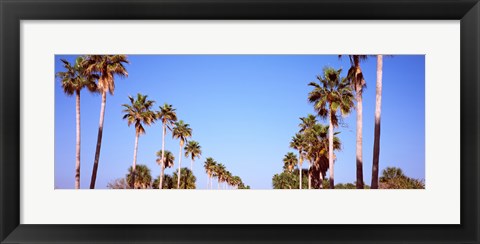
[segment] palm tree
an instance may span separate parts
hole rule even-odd
[[[232,181],[233,187],[236,189],[238,189],[238,187],[242,181],[240,177],[238,176],[233,176]]]
[[[223,180],[225,175],[226,170],[224,165],[220,163],[216,165],[214,172],[214,176],[217,177],[218,185],[218,189],[220,189],[220,183],[224,181]]]
[[[352,87],[355,91],[355,96],[357,113],[356,122],[356,177],[357,175],[356,185],[357,189],[364,189],[363,174],[363,157],[362,153],[363,151],[362,147],[363,129],[363,97],[362,99],[363,89],[367,86],[360,66],[360,62],[367,59],[367,55],[348,55],[350,60],[351,66],[348,72],[347,77]]]
[[[204,164],[204,168],[207,174],[208,180],[207,184],[207,188],[212,188],[212,179],[215,168],[217,163],[216,162],[213,158],[209,157],[208,157],[205,162]]]
[[[165,174],[164,176],[162,189],[173,189],[177,186],[176,185],[173,180],[172,176],[168,174]],[[157,189],[159,188],[160,176],[154,180],[152,184],[152,188]]]
[[[290,172],[292,172],[295,166],[297,165],[298,161],[296,156],[293,152],[289,152],[284,156],[283,160],[284,164],[284,170]]]
[[[372,171],[372,176],[371,189],[378,189],[378,173],[379,165],[380,143],[380,138],[381,116],[381,110],[382,88],[383,64],[383,55],[377,55],[377,69],[376,92],[376,100],[375,117],[374,140],[373,158]]]
[[[329,168],[329,140],[328,138],[329,126],[324,125],[317,123],[310,129],[306,135],[307,140],[309,144],[307,149],[307,153],[308,157],[312,160],[315,167],[318,172],[318,181],[322,183],[325,178],[326,173]],[[336,135],[340,133],[335,131],[333,139],[333,161],[336,157],[335,154],[335,150],[341,150],[341,144],[339,139]],[[323,188],[323,184],[318,184],[319,188]]]
[[[177,138],[180,140],[179,161],[178,170],[178,174],[180,177],[176,177],[178,178],[177,183],[177,188],[180,189],[180,185],[181,171],[182,148],[187,139],[188,138],[192,136],[192,130],[189,126],[189,124],[185,124],[183,120],[179,120],[181,121],[175,123],[175,127],[173,128],[172,135],[173,138]]]
[[[190,157],[191,159],[191,165],[190,170],[193,171],[193,165],[195,158],[200,158],[201,154],[202,154],[201,147],[197,141],[193,141],[193,140],[188,142],[184,149],[185,151],[185,157]]]
[[[224,189],[227,189],[229,185],[230,186],[231,185],[233,176],[230,171],[226,171],[224,181],[226,184],[224,185]]]
[[[307,136],[310,132],[310,131],[317,122],[316,118],[313,114],[309,114],[305,117],[300,117],[301,123],[299,124],[300,130],[298,131],[302,134],[299,135],[303,135],[303,139],[305,142],[307,144]],[[307,160],[309,164],[308,175],[308,189],[311,189],[312,182],[311,177],[312,158],[308,157],[306,157]],[[308,148],[308,145],[306,145],[304,146]]]
[[[192,171],[185,167],[181,169],[181,177],[178,177],[178,176],[177,172],[174,172],[173,177],[173,182],[178,181],[176,182],[181,182],[180,185],[177,185],[177,189],[196,189],[196,184],[195,186],[196,181],[196,177],[193,175]]]
[[[69,96],[76,95],[76,153],[75,176],[75,189],[80,189],[80,152],[81,143],[80,108],[80,93],[83,88],[87,88],[89,91],[93,92],[97,91],[97,87],[94,80],[99,78],[94,74],[84,74],[84,67],[81,65],[83,61],[83,57],[78,57],[75,62],[73,66],[67,61],[61,58],[61,60],[66,71],[57,73],[57,77],[59,77],[61,81],[61,85],[65,93]]]
[[[126,55],[87,55],[82,64],[85,68],[84,74],[95,74],[99,76],[97,86],[102,95],[102,99],[100,112],[99,127],[94,161],[90,185],[90,189],[94,189],[95,187],[96,178],[98,167],[102,139],[104,118],[106,102],[106,95],[108,91],[113,96],[115,87],[114,76],[116,75],[123,77],[127,77],[128,73],[123,63],[129,63]]]
[[[151,100],[147,100],[148,96],[138,93],[136,100],[131,96],[129,96],[130,104],[123,104],[124,110],[123,109],[124,114],[123,119],[127,119],[128,126],[134,123],[135,129],[135,140],[133,161],[132,165],[133,173],[133,178],[132,185],[135,180],[136,161],[137,157],[138,145],[139,136],[146,133],[143,125],[148,125],[153,124],[156,118],[155,113],[151,109],[151,108],[155,102]]]
[[[334,127],[338,127],[338,120],[337,111],[340,110],[342,115],[347,115],[353,107],[353,97],[351,87],[346,79],[341,77],[341,69],[336,70],[327,66],[324,70],[323,77],[317,76],[319,83],[311,82],[309,85],[315,88],[309,93],[308,100],[315,105],[314,107],[320,117],[329,121],[329,157],[328,155],[329,163],[329,172],[330,188],[333,189],[334,185],[333,145],[334,133]]]
[[[162,107],[159,107],[160,110],[156,113],[158,119],[162,122],[162,147],[161,160],[164,161],[165,141],[166,130],[167,128],[171,131],[172,130],[171,125],[172,127],[177,120],[177,118],[176,113],[174,108],[169,104],[165,103]],[[164,166],[162,163],[161,170],[160,181],[159,185],[159,189],[163,189],[163,184]]]
[[[290,143],[290,147],[294,149],[298,150],[299,157],[298,164],[299,169],[302,169],[302,166],[304,158],[304,151],[307,147],[305,139],[304,134],[298,133],[297,132],[293,138],[292,136],[292,140]],[[299,177],[299,181],[302,182],[302,171],[304,170],[300,170]],[[302,184],[300,184],[298,189],[302,189]],[[310,176],[308,182],[310,183]]]
[[[129,166],[127,177],[127,182],[131,189],[146,189],[151,187],[152,182],[152,178],[150,173],[150,169],[145,165],[138,164],[135,169],[133,166]]]
[[[156,154],[157,158],[156,160],[157,164],[161,165],[161,173],[159,177],[159,180],[158,189],[163,189],[163,183],[164,173],[164,169],[167,168],[173,167],[175,158],[174,157],[173,153],[167,150],[163,150],[161,151],[157,151]]]

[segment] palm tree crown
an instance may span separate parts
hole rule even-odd
[[[92,74],[98,74],[98,89],[103,92],[108,92],[113,95],[115,86],[114,79],[114,75],[117,75],[121,77],[127,77],[128,73],[125,67],[124,68],[124,63],[129,63],[126,55],[87,55],[82,65],[85,67],[85,73]]]
[[[151,187],[152,178],[151,175],[150,170],[146,165],[142,165],[140,164],[136,166],[134,170],[132,166],[129,167],[127,177],[127,182],[129,186],[133,186],[134,189],[146,189]],[[133,180],[135,181],[133,184]]]
[[[177,120],[176,111],[177,110],[173,108],[171,104],[169,104],[165,103],[163,106],[159,107],[160,110],[158,111],[156,115],[158,120],[162,121],[162,123],[166,125],[169,130],[171,130],[171,128]]]
[[[64,91],[67,95],[72,95],[76,92],[78,92],[84,88],[86,88],[92,92],[97,92],[97,86],[95,82],[99,77],[95,74],[91,74],[85,73],[85,68],[82,64],[84,60],[84,57],[78,57],[75,62],[73,66],[66,60],[62,59],[63,65],[66,70],[65,72],[58,72],[56,76],[60,78],[62,87]]]
[[[172,152],[165,150],[164,153],[164,166],[165,168],[169,168],[174,166],[174,162],[175,158]],[[157,158],[156,160],[157,164],[161,165],[162,159],[162,151],[157,151],[156,154]]]
[[[126,109],[123,110],[124,114],[123,119],[127,119],[129,125],[134,124],[135,126],[136,132],[140,135],[145,133],[145,129],[144,129],[143,125],[149,125],[155,122],[156,117],[154,112],[150,110],[155,102],[152,100],[147,100],[148,96],[138,93],[136,99],[129,95],[129,99],[132,104],[125,104],[121,105]]]
[[[294,168],[297,164],[298,163],[296,155],[292,152],[288,152],[284,157],[283,161],[284,163],[284,170],[289,171],[287,172],[292,172]]]
[[[202,154],[201,147],[197,141],[195,141],[191,140],[193,141],[188,141],[188,142],[184,149],[185,151],[185,157],[190,157],[192,161],[193,160],[196,158],[200,158],[201,154]]]
[[[181,120],[177,122],[176,122],[172,132],[172,137],[180,140],[181,141],[186,142],[188,137],[191,137],[192,135],[192,129],[188,126],[190,125],[183,122],[185,121]]]
[[[340,109],[341,115],[348,115],[353,107],[353,96],[351,87],[347,79],[340,76],[342,69],[336,70],[327,66],[323,72],[323,77],[317,76],[319,83],[312,82],[308,84],[314,88],[309,94],[308,98],[309,102],[313,103],[315,109],[320,117],[324,119],[331,117],[332,123],[334,127],[337,127],[339,119],[336,112]]]

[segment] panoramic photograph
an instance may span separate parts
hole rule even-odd
[[[54,189],[149,189],[246,190],[409,189],[425,189],[425,56],[380,54],[364,55],[339,54],[335,55],[263,55],[255,54],[237,55],[133,55],[125,54],[105,55],[78,54],[74,55],[55,55],[54,85],[55,99]]]

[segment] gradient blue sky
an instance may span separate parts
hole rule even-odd
[[[116,78],[115,96],[108,95],[107,100],[102,146],[96,188],[105,188],[109,181],[126,175],[128,167],[132,165],[135,134],[133,127],[128,127],[126,121],[122,119],[122,104],[129,103],[128,95],[145,94],[156,101],[155,110],[165,102],[173,105],[177,110],[177,116],[193,128],[193,139],[199,142],[203,150],[202,158],[195,162],[194,173],[197,178],[197,188],[206,189],[207,178],[203,166],[206,157],[212,157],[254,189],[272,189],[271,180],[273,175],[282,171],[282,159],[286,153],[294,150],[289,148],[290,139],[298,130],[299,118],[315,112],[306,99],[311,87],[307,86],[325,66],[344,69],[344,76],[350,65],[347,58],[339,59],[337,55],[128,55],[130,64],[126,65],[129,75],[127,79]],[[425,179],[425,59],[423,55],[398,55],[391,57],[384,57],[380,169],[390,166],[401,167],[409,177]],[[59,80],[55,80],[55,188],[74,188],[75,160],[75,99],[64,94]],[[81,156],[81,188],[88,188],[93,164],[98,126],[101,97],[83,90],[81,100],[82,151]],[[376,72],[376,57],[371,57],[362,64],[367,87],[363,96],[363,151],[365,183],[370,185],[373,146]],[[344,124],[337,130],[344,147],[337,154],[338,159],[335,165],[335,183],[355,182],[355,111],[343,120]],[[158,177],[161,168],[155,162],[155,152],[161,149],[161,125],[158,123],[146,128],[146,135],[140,136],[137,164],[145,164],[151,169],[153,177]],[[166,169],[166,174],[172,174],[178,165],[179,142],[166,135],[166,148],[175,154],[175,168]],[[73,63],[77,55],[55,55],[55,72],[64,71],[60,59],[66,59]],[[190,160],[183,157],[182,166],[190,166]]]

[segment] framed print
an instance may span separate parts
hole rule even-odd
[[[477,1],[307,1],[106,1],[5,1],[1,2],[1,104],[0,109],[1,243],[75,242],[80,243],[207,243],[214,242],[249,243],[253,242],[322,243],[478,243],[479,239],[478,87],[480,6]]]

